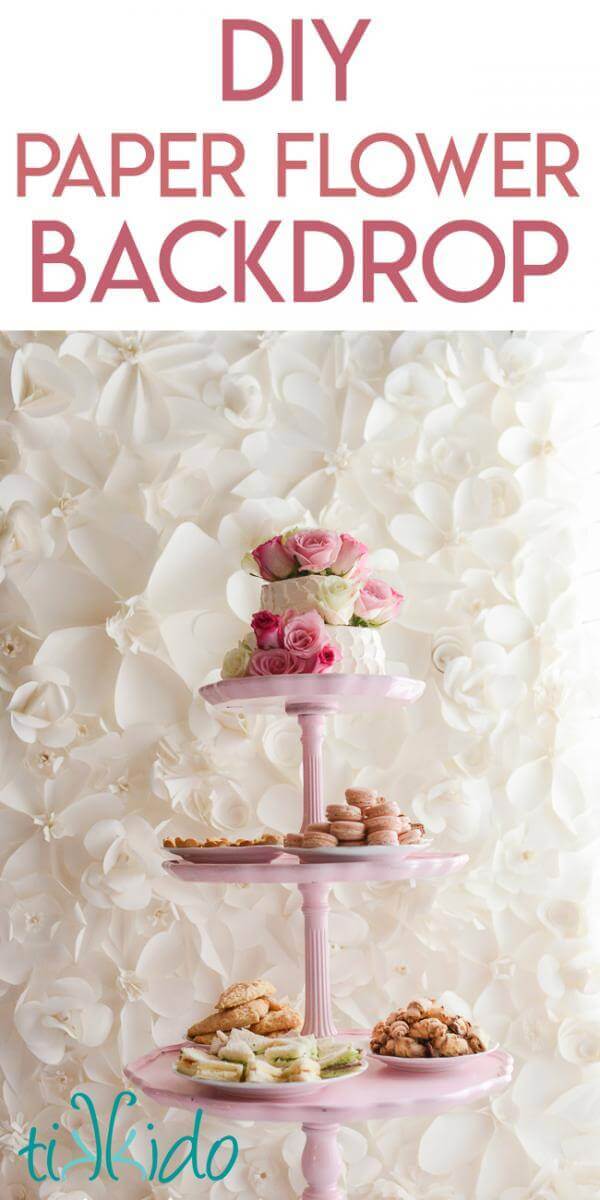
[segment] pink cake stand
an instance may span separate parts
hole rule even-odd
[[[439,1075],[398,1073],[371,1061],[366,1073],[320,1090],[297,1101],[293,1099],[277,1100],[243,1099],[243,1084],[239,1096],[227,1097],[174,1072],[173,1068],[180,1049],[178,1045],[155,1051],[127,1067],[125,1073],[130,1081],[152,1099],[164,1105],[192,1110],[201,1107],[227,1121],[301,1122],[306,1139],[301,1165],[308,1185],[303,1200],[344,1200],[338,1184],[342,1168],[337,1139],[340,1124],[438,1112],[481,1099],[508,1083],[512,1072],[512,1059],[500,1049],[478,1060],[475,1055],[454,1079],[445,1072]]]
[[[400,1073],[373,1062],[363,1075],[321,1090],[301,1100],[263,1100],[230,1098],[172,1072],[179,1046],[152,1053],[126,1068],[126,1076],[150,1097],[164,1104],[194,1109],[200,1106],[231,1120],[300,1121],[307,1139],[301,1163],[307,1183],[303,1200],[343,1200],[338,1184],[342,1164],[336,1139],[340,1123],[441,1110],[480,1098],[509,1081],[513,1062],[503,1050],[461,1066],[460,1076]],[[457,871],[467,863],[467,855],[416,851],[393,862],[386,857],[360,862],[306,863],[286,852],[267,864],[195,864],[179,861],[165,861],[165,869],[177,880],[199,883],[296,883],[300,891],[305,925],[305,1032],[321,1037],[336,1034],[331,1012],[328,936],[329,889],[333,882],[383,882],[434,879]],[[323,744],[326,715],[410,704],[423,695],[424,683],[403,677],[347,675],[256,677],[227,680],[199,689],[207,703],[230,711],[285,712],[298,718],[303,754],[303,825],[324,820],[323,785]]]

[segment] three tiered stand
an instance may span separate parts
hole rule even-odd
[[[180,1045],[162,1048],[127,1066],[126,1077],[152,1099],[167,1105],[194,1110],[201,1107],[227,1120],[301,1122],[306,1141],[301,1163],[307,1184],[303,1200],[344,1200],[339,1181],[342,1165],[337,1142],[339,1124],[441,1111],[479,1099],[510,1081],[513,1060],[502,1050],[461,1063],[461,1072],[425,1073],[396,1072],[372,1060],[366,1073],[299,1099],[244,1099],[242,1084],[239,1096],[228,1098],[206,1086],[173,1072]],[[331,1012],[327,927],[329,886],[334,882],[390,881],[431,879],[454,873],[465,865],[468,856],[415,851],[394,861],[378,857],[369,862],[303,863],[286,851],[269,863],[213,865],[169,860],[164,868],[177,879],[197,883],[295,883],[301,892],[305,929],[305,1020],[303,1031],[321,1037],[336,1034]],[[421,697],[424,683],[397,676],[326,675],[235,678],[201,688],[201,695],[210,704],[230,711],[283,712],[296,716],[300,727],[303,757],[303,825],[324,820],[323,785],[323,743],[327,715],[379,709],[390,704],[408,705]]]

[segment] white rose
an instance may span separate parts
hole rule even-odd
[[[247,641],[240,641],[236,647],[226,653],[223,660],[221,672],[223,679],[233,678],[245,676],[252,651]]]
[[[319,577],[317,592],[317,609],[327,624],[336,625],[348,625],[353,615],[355,602],[361,587],[361,580],[353,580],[347,577],[329,576]]]
[[[446,720],[454,729],[481,734],[490,733],[508,711],[515,720],[515,710],[526,695],[526,684],[517,676],[510,672],[508,656],[502,647],[490,642],[480,642],[474,647],[471,657],[464,655],[453,658],[446,666],[443,679],[442,709]]]
[[[69,676],[59,668],[38,666],[24,668],[20,673],[20,678],[24,680],[15,690],[8,706],[12,727],[15,733],[22,741],[32,744],[37,741],[48,747],[65,747],[73,741],[77,732],[77,725],[71,716],[74,706],[74,694],[69,684]]]

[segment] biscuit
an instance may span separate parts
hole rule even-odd
[[[365,825],[360,821],[351,820],[353,821],[342,821],[332,822],[331,827],[331,832],[341,843],[350,842],[358,842],[363,841],[365,834]]]
[[[269,1011],[268,1000],[260,998],[238,1007],[212,1013],[201,1021],[191,1026],[188,1032],[188,1037],[193,1040],[199,1035],[218,1032],[217,1030],[228,1031],[234,1028],[249,1028],[264,1017]]]
[[[362,820],[360,807],[349,805],[338,805],[335,804],[327,806],[326,815],[329,821],[333,822],[340,821],[358,821]]]
[[[251,1026],[251,1031],[263,1036],[267,1036],[273,1033],[287,1032],[299,1028],[302,1024],[302,1019],[299,1013],[287,1005],[281,1009],[272,1011],[265,1015],[259,1020]]]
[[[305,828],[304,832],[307,833],[318,832],[325,833],[329,833],[330,829],[330,821],[324,822],[316,822],[308,824]]]
[[[217,1000],[215,1007],[217,1011],[231,1009],[264,997],[275,995],[276,989],[270,982],[263,980],[254,980],[254,981],[234,983],[224,990]]]

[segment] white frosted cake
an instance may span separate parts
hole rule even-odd
[[[403,596],[384,580],[374,578],[369,569],[368,547],[351,534],[312,528],[295,528],[269,538],[244,556],[244,565],[249,573],[262,579],[260,609],[253,613],[249,631],[225,656],[222,666],[222,679],[246,676],[317,674],[321,673],[383,675],[387,670],[379,627],[395,617],[403,600]]]
[[[337,643],[342,656],[331,669],[332,673],[345,673],[381,675],[386,671],[385,654],[380,633],[377,629],[349,625],[356,597],[360,589],[360,582],[350,585],[346,579],[333,576],[308,576],[263,584],[261,591],[261,608],[276,614],[282,614],[289,610],[304,613],[314,610],[318,611],[329,627],[329,641]]]

